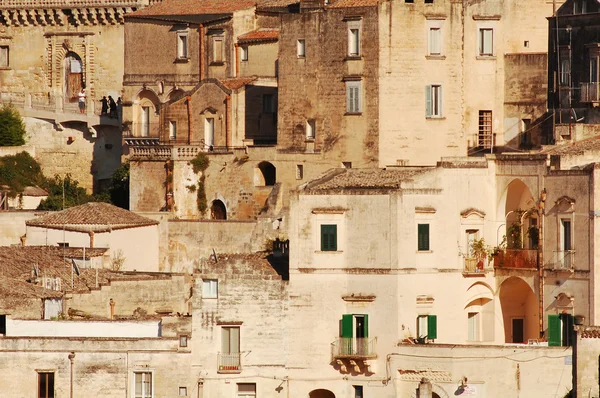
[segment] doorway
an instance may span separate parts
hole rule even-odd
[[[524,319],[522,318],[513,318],[512,321],[512,343],[524,343]]]

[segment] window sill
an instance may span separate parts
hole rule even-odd
[[[221,61],[219,62],[212,62],[208,65],[211,66],[224,66],[225,64],[225,63]]]
[[[346,116],[362,116],[362,112],[347,112],[343,115]]]
[[[426,59],[429,60],[445,60],[446,58],[446,56],[444,55],[426,55]]]
[[[427,116],[426,119],[429,120],[445,120],[446,118],[442,116]]]
[[[10,67],[0,67],[0,70],[12,70],[12,68]]]
[[[349,55],[343,60],[346,61],[352,61],[361,60],[364,58],[360,55]]]
[[[209,299],[216,300],[219,298],[217,297],[202,297],[202,299]]]
[[[241,63],[245,63],[248,62],[248,59],[241,59],[240,61]]]
[[[340,254],[344,252],[339,250],[337,251],[322,251],[318,250],[314,252],[318,254]]]
[[[496,56],[490,55],[480,55],[475,58],[478,60],[496,60]]]
[[[315,142],[315,138],[313,137],[307,137],[305,140],[306,143],[313,143]]]
[[[176,58],[174,62],[175,63],[188,63],[190,59],[188,58]]]
[[[239,374],[243,371],[240,369],[232,370],[220,369],[216,371],[218,372],[216,373],[221,374]]]
[[[433,250],[417,250],[416,253],[421,254],[429,254],[433,253]]]
[[[299,55],[296,57],[300,60],[305,60],[306,58],[306,56],[303,56]]]

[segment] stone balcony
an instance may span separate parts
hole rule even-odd
[[[518,269],[529,270],[538,268],[538,250],[524,249],[507,249],[503,251],[500,251],[494,255],[494,268],[496,269],[500,268],[505,269]]]

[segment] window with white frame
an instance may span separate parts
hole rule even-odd
[[[187,396],[187,387],[179,387],[179,396]]]
[[[306,138],[309,140],[314,140],[316,136],[316,121],[313,119],[308,119],[306,123]]]
[[[179,347],[185,348],[188,347],[188,336],[186,335],[180,335],[179,338]]]
[[[300,58],[305,58],[306,56],[306,46],[305,39],[301,39],[297,40],[297,57]]]
[[[38,398],[55,398],[55,393],[54,372],[38,372]]]
[[[177,128],[176,121],[172,120],[173,121],[169,121],[169,139],[171,140],[175,140],[176,138],[176,134]]]
[[[352,57],[356,57],[360,56],[360,52],[361,48],[360,44],[361,34],[361,20],[352,20],[347,22],[348,30],[348,56]]]
[[[186,31],[181,31],[177,32],[177,57],[180,59],[187,59],[188,57],[188,32]]]
[[[361,87],[362,83],[361,81],[346,81],[346,97],[347,107],[346,112],[352,114],[361,113],[362,109]]]
[[[248,61],[249,54],[249,50],[248,46],[240,46],[240,57],[241,61]]]
[[[493,28],[479,28],[479,56],[493,56]]]
[[[480,314],[477,312],[468,312],[468,341],[480,341]]]
[[[256,393],[256,384],[254,383],[238,383],[237,386],[237,398],[254,398],[257,396]]]
[[[570,83],[570,60],[568,59],[562,59],[560,63],[560,85],[563,86],[568,86]]]
[[[436,26],[437,27],[430,27],[428,37],[428,51],[429,55],[441,55],[441,28]]]
[[[426,87],[426,118],[437,118],[442,117],[442,85],[430,85]]]
[[[205,279],[203,280],[202,291],[202,297],[205,298],[218,298],[218,280],[214,279]]]
[[[134,374],[134,379],[133,398],[154,398],[153,383],[153,376],[152,372],[144,371],[137,372],[137,370]]]
[[[9,67],[9,46],[0,46],[0,68],[5,68]]]
[[[221,34],[217,36],[213,36],[212,45],[213,43],[213,57],[212,62],[215,63],[222,63],[224,60],[224,38]]]

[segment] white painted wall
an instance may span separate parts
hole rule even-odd
[[[115,338],[120,337],[140,338],[149,337],[160,337],[160,321],[121,322],[109,321],[104,322],[96,321],[85,322],[73,321],[58,321],[18,320],[6,317],[6,336],[13,337],[111,337]]]

